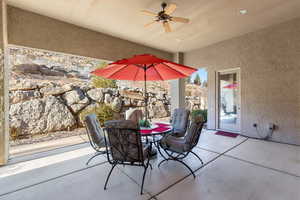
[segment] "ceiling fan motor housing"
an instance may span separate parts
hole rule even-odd
[[[171,17],[168,15],[163,12],[165,11],[161,11],[161,13],[160,11],[158,15],[157,18],[158,16],[158,21],[162,21],[166,22],[171,20]]]
[[[163,9],[163,10],[158,13],[157,18],[158,16],[158,21],[160,21],[167,22],[171,20],[171,16],[165,13],[165,8],[167,7],[167,3],[163,2],[161,5]]]
[[[165,7],[166,9],[167,4],[168,3],[163,2],[161,5],[164,11]]]

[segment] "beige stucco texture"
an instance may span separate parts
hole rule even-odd
[[[166,59],[172,59],[172,54],[168,52],[163,51],[128,41],[90,30],[83,28],[64,22],[17,8],[9,6],[8,9],[8,38],[9,44],[19,45],[24,46],[55,51],[60,52],[67,53],[112,61],[132,56],[132,55],[150,53]]]
[[[216,114],[216,72],[220,70],[235,68],[240,68],[241,72],[241,133],[248,136],[255,137],[259,137],[252,123],[257,123],[260,130],[261,134],[266,133],[267,123],[275,123],[277,127],[270,140],[295,144],[300,144],[300,20],[299,18],[239,37],[218,43],[210,46],[186,53],[185,56],[185,64],[207,69],[209,74],[209,122],[208,127],[212,129],[216,128],[215,120]]]

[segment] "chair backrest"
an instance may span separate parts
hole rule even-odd
[[[104,134],[96,115],[94,114],[90,114],[86,116],[84,120],[85,125],[89,139],[90,142],[93,148],[97,150],[100,148],[105,147]]]
[[[129,163],[142,162],[144,161],[143,148],[141,140],[141,135],[139,131],[139,126],[132,121],[128,120],[114,120],[105,122],[105,129],[107,133],[107,137],[109,141],[109,145],[108,146],[110,149],[112,159],[108,155],[108,159],[110,163],[120,163],[124,164]]]
[[[190,149],[194,148],[197,144],[199,140],[202,130],[204,122],[204,119],[202,115],[198,115],[193,118],[193,119],[190,126],[189,127],[187,133],[184,138],[185,139],[185,143],[188,145],[189,149]]]
[[[130,109],[126,111],[126,120],[130,120],[136,123],[140,123],[138,122],[143,119],[143,112],[141,110],[137,109]]]
[[[190,111],[184,108],[179,108],[175,109],[173,114],[172,117],[172,122],[173,132],[176,133],[183,134],[180,136],[184,136],[184,133],[185,135],[189,123],[189,119]]]

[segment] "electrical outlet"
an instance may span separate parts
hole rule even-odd
[[[272,131],[275,130],[275,124],[271,123],[269,123],[267,128]]]

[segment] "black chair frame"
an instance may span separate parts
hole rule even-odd
[[[182,160],[185,158],[190,154],[193,154],[201,163],[202,166],[204,163],[202,159],[194,152],[192,150],[197,144],[199,140],[201,133],[203,125],[203,122],[197,134],[193,144],[190,145],[189,151],[185,152],[177,152],[168,148],[162,147],[164,146],[160,143],[161,148],[163,149],[166,154],[167,154],[168,158],[165,158],[165,156],[161,156],[164,158],[158,165],[158,167],[160,167],[162,163],[166,162],[167,161],[174,161],[178,162],[182,164],[190,171],[194,178],[196,177],[193,170]]]
[[[108,153],[107,149],[105,147],[105,150],[99,150],[101,149],[98,145],[93,142],[91,134],[87,127],[88,126],[85,126],[89,141],[90,144],[95,151],[96,151],[92,157],[90,157],[86,163],[87,166],[95,157],[96,157],[100,155],[102,155]],[[105,136],[104,137],[105,139]]]
[[[137,140],[141,140],[141,135],[139,130],[135,129],[132,129],[124,128],[121,130],[128,130],[132,132],[132,134],[137,134],[138,137],[136,137],[136,144],[141,144],[137,147],[139,148],[139,153],[138,158],[140,158],[140,161],[132,162],[127,162],[116,160],[113,159],[113,155],[114,156],[112,151],[109,151],[109,149],[112,149],[111,144],[108,142],[106,137],[104,137],[106,149],[107,157],[108,161],[112,166],[109,172],[105,182],[104,189],[105,190],[107,189],[107,185],[112,172],[117,165],[121,165],[125,166],[126,165],[133,166],[137,166],[144,167],[141,189],[140,193],[142,196],[143,192],[144,182],[146,173],[149,166],[150,166],[151,170],[153,169],[151,163],[149,163],[150,160],[149,155],[150,157],[149,153],[146,159],[144,157],[143,151],[143,147],[142,143]],[[104,130],[109,140],[109,136],[107,130],[109,128],[105,128],[102,130]]]

